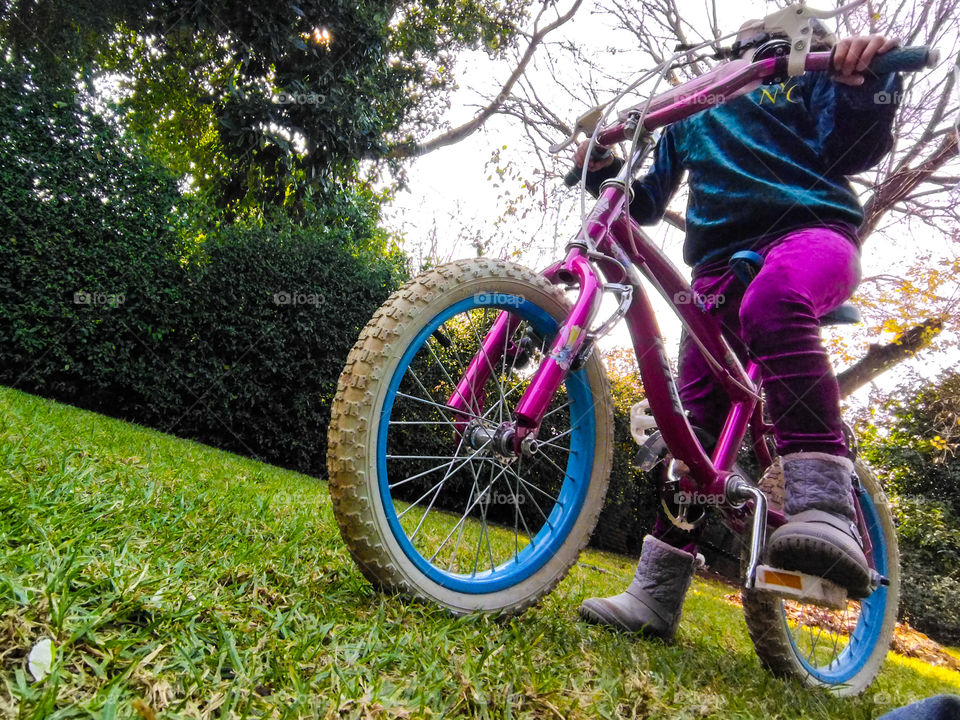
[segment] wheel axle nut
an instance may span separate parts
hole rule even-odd
[[[537,453],[539,448],[539,444],[535,438],[531,436],[527,436],[520,442],[520,448],[523,455],[528,457]]]

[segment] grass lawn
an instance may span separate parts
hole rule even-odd
[[[584,596],[619,592],[634,571],[631,559],[590,552],[541,606],[507,622],[484,617],[453,618],[432,607],[375,592],[360,576],[340,539],[325,484],[315,479],[0,387],[0,717],[8,718],[449,717],[534,718],[873,718],[890,708],[940,692],[960,693],[960,674],[891,655],[874,686],[860,699],[840,699],[767,675],[756,659],[740,612],[725,600],[727,586],[695,580],[676,645],[637,641],[577,622],[576,609]],[[27,653],[45,636],[58,648],[49,676],[36,682],[27,667]]]

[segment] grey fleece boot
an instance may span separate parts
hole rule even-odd
[[[696,556],[674,547],[648,534],[644,539],[641,555],[633,582],[623,593],[609,598],[590,598],[584,601],[580,609],[580,616],[588,622],[609,626],[622,631],[640,633],[648,637],[658,637],[668,641],[672,640],[679,624],[683,601],[698,563]]]
[[[853,464],[848,458],[813,452],[788,454],[782,457],[786,493],[785,512],[787,523],[774,532],[767,543],[767,560],[772,566],[822,577],[846,588],[852,598],[861,598],[869,594],[871,576],[858,529],[852,495]]]

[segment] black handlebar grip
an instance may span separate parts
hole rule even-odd
[[[582,169],[574,166],[568,170],[563,179],[564,184],[568,187],[574,187],[579,184],[581,177]]]
[[[871,63],[870,70],[876,74],[883,74],[893,72],[912,72],[935,67],[939,61],[939,49],[927,46],[912,46],[892,49],[881,55],[876,56]]]

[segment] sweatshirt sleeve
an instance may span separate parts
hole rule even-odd
[[[891,129],[902,91],[902,82],[899,74],[891,73],[878,76],[869,74],[862,86],[850,86],[835,82],[823,72],[811,76],[810,109],[814,120],[828,174],[853,175],[873,167],[891,149],[893,142]]]
[[[634,196],[630,206],[630,213],[640,224],[654,224],[661,219],[671,198],[679,185],[683,170],[677,155],[675,132],[672,125],[663,134],[654,151],[654,161],[652,167],[646,176],[633,182],[632,187]],[[611,165],[598,171],[587,173],[586,188],[594,196],[598,195],[600,186],[605,180],[615,177],[623,166],[623,160],[617,158]]]
[[[667,205],[679,186],[683,171],[683,167],[677,152],[677,125],[672,125],[665,130],[655,149],[653,166],[645,177],[635,181],[632,185],[634,196],[630,206],[630,213],[638,223],[648,225],[658,223],[663,216]]]

